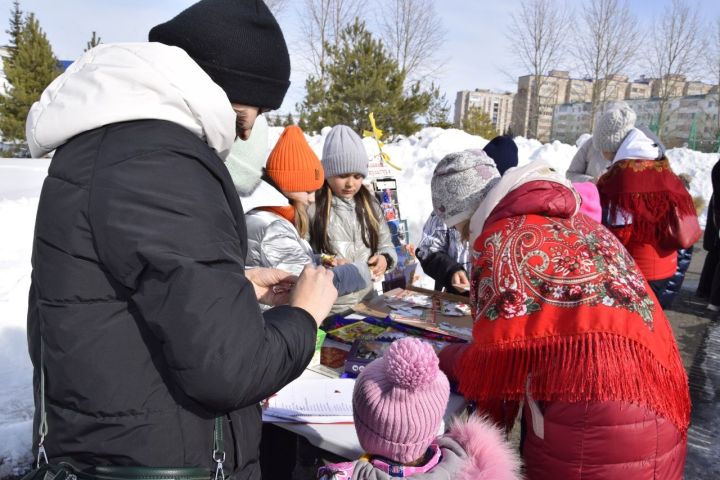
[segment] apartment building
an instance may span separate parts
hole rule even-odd
[[[461,91],[457,92],[454,112],[454,123],[457,128],[463,128],[463,124],[467,116],[470,109],[477,108],[488,114],[496,131],[501,134],[507,132],[509,129],[512,117],[513,99],[514,95],[510,92],[496,92],[486,89],[476,89],[473,91]]]
[[[709,93],[702,95],[683,96],[671,98],[666,105],[666,113],[661,135],[667,147],[671,148],[691,144],[695,148],[704,148],[703,144],[712,147],[718,139],[720,124],[718,117],[720,113],[719,106],[720,99],[718,93]],[[571,145],[581,134],[590,132],[591,103],[564,104],[555,106],[551,138]],[[637,123],[657,128],[661,102],[659,98],[639,98],[623,100],[637,113]],[[618,102],[609,102],[597,113],[597,117],[605,111],[616,106]],[[706,85],[703,90],[709,90]]]

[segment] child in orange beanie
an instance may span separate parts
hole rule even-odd
[[[282,206],[263,206],[250,211],[246,215],[248,242],[246,264],[247,268],[260,267],[274,267],[299,275],[306,264],[318,264],[320,257],[314,254],[309,244],[303,237],[307,236],[309,226],[307,207],[315,201],[315,191],[323,185],[324,173],[320,161],[307,142],[304,134],[298,126],[290,125],[284,130],[268,159],[266,167],[266,180],[274,186],[290,203]],[[372,284],[367,265],[353,263],[333,268],[335,285],[340,295],[354,292],[365,288]]]

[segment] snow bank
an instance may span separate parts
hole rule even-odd
[[[3,233],[0,237],[0,386],[0,477],[17,472],[17,466],[29,464],[33,406],[31,385],[32,369],[27,355],[25,335],[28,291],[30,282],[30,260],[34,224],[40,190],[49,164],[49,160],[0,159],[0,223],[3,227]],[[488,140],[454,129],[425,128],[413,136],[401,137],[385,146],[385,150],[402,170],[396,173],[401,213],[409,222],[411,242],[419,242],[422,227],[431,210],[430,181],[435,166],[442,157],[451,152],[471,148],[483,148]],[[719,154],[705,154],[681,148],[667,151],[673,168],[677,173],[687,173],[691,178],[691,193],[708,203],[712,190],[709,171],[719,158]],[[544,145],[537,141],[518,137],[519,161],[521,165],[541,158],[549,161],[560,173],[566,171],[578,147],[555,142]],[[307,137],[311,147],[320,156],[329,128],[325,128],[319,135]],[[372,139],[363,139],[368,156],[376,155],[379,149]],[[282,131],[280,127],[271,127],[269,135],[269,149],[274,145]],[[581,137],[577,142],[580,146],[588,137]]]

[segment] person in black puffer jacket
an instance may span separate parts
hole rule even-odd
[[[288,304],[261,312],[258,301],[275,305],[289,297],[273,287],[287,289],[292,278],[276,269],[259,269],[245,273],[247,238],[242,205],[223,160],[237,136],[247,139],[259,110],[279,107],[289,83],[289,56],[278,24],[262,1],[203,0],[154,30],[150,37],[163,43],[104,44],[89,50],[48,87],[27,118],[27,140],[34,158],[56,150],[41,192],[35,227],[27,329],[29,350],[34,367],[34,443],[37,454],[42,400],[46,403],[48,433],[43,441],[50,463],[66,462],[90,475],[97,466],[127,467],[202,468],[210,479],[215,419],[220,419],[219,454],[225,473],[235,479],[260,479],[258,460],[261,420],[259,403],[302,373],[314,353],[317,328],[337,296],[330,273],[309,266],[296,282]],[[40,369],[45,372],[44,395],[41,399]]]
[[[706,225],[703,240],[703,248],[708,252],[705,260],[696,292],[696,296],[700,298],[709,300],[707,309],[714,314],[720,310],[720,267],[720,237],[718,231],[720,216],[720,207],[718,204],[718,194],[720,191],[720,160],[713,167],[711,174],[713,193],[708,206]]]

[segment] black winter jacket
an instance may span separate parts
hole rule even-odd
[[[213,417],[222,415],[227,472],[239,479],[260,478],[257,455],[261,426],[259,402],[299,375],[312,357],[316,333],[313,318],[301,308],[278,307],[261,314],[253,287],[243,274],[247,243],[243,210],[225,165],[206,143],[179,125],[159,119],[111,124],[77,135],[57,150],[43,186],[37,216],[33,254],[33,268],[28,317],[28,341],[35,372],[35,401],[39,408],[40,339],[43,343],[49,432],[44,444],[51,461],[66,460],[83,469],[92,465],[211,466]],[[34,432],[40,418],[36,410]]]

